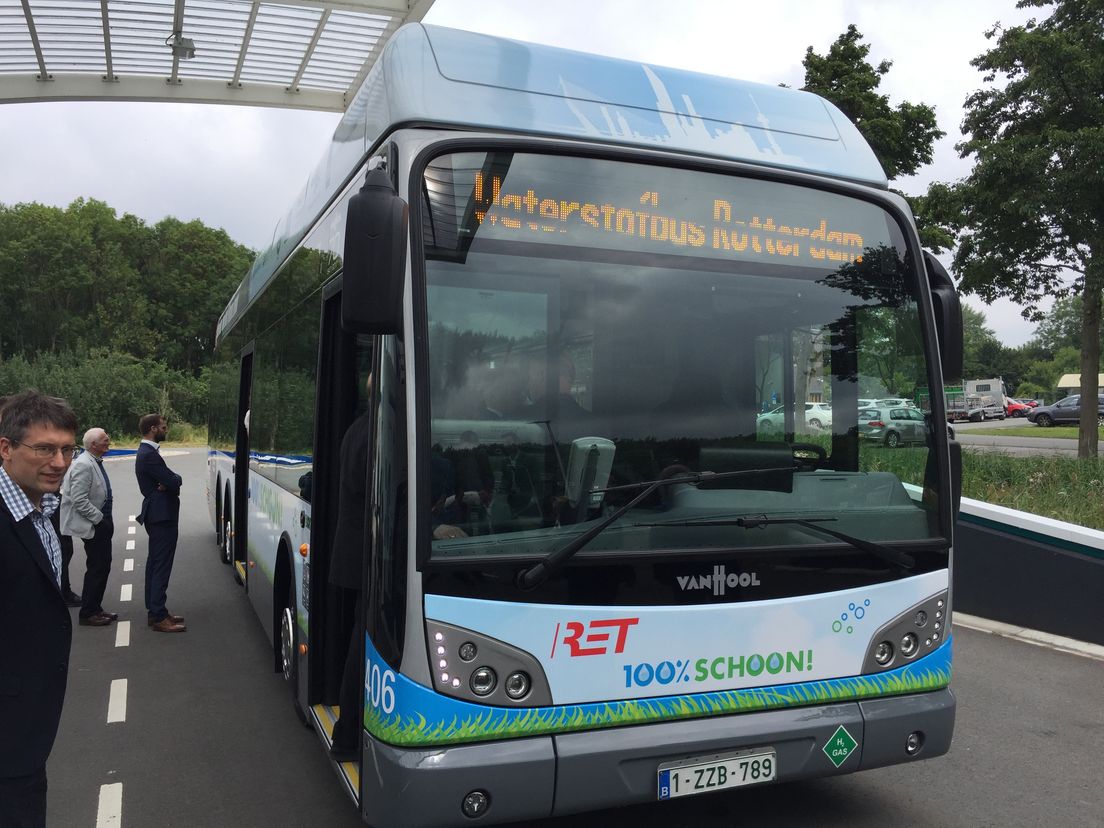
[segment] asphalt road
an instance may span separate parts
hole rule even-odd
[[[989,420],[979,423],[966,422],[953,424],[957,441],[973,450],[997,452],[1017,456],[1052,455],[1077,456],[1077,439],[1057,438],[1047,436],[1032,437],[995,435],[981,435],[970,433],[979,430],[992,430],[1014,428],[1028,428],[1037,429],[1040,435],[1046,435],[1049,430],[1031,424],[1024,418],[1007,418],[1003,420]]]
[[[125,647],[118,627],[75,627],[67,699],[60,732],[48,765],[50,826],[176,827],[356,826],[361,824],[312,732],[297,722],[280,677],[271,671],[270,651],[245,596],[217,557],[205,499],[205,453],[195,450],[166,460],[184,479],[180,543],[169,593],[170,611],[187,616],[188,633],[168,635],[147,630],[142,594],[146,541],[142,528],[128,536],[128,515],[137,512],[138,498],[130,459],[108,464],[117,503],[114,561],[105,607],[131,623]],[[956,627],[954,687],[959,705],[954,744],[948,756],[924,762],[813,782],[783,784],[552,820],[540,824],[576,828],[657,825],[887,826],[1080,826],[1104,828],[1104,767],[1099,746],[1104,740],[1104,662]],[[77,590],[84,570],[80,542],[70,570]],[[132,585],[132,600],[120,600],[125,584]],[[125,683],[125,707],[120,708],[121,680]]]

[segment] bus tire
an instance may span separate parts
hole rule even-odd
[[[297,600],[293,573],[289,573],[287,580],[287,589],[280,618],[279,645],[280,664],[285,682],[289,689],[293,708],[300,721],[305,725],[309,723],[298,697],[299,681],[298,657],[299,641],[299,630],[297,622]]]
[[[223,564],[230,565],[233,559],[232,543],[233,531],[232,522],[230,516],[229,497],[223,499],[223,505],[220,517],[220,558]]]

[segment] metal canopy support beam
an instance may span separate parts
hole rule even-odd
[[[325,9],[319,20],[312,38],[307,47],[293,80],[287,88],[287,91],[294,94],[299,92],[299,85],[303,75],[317,47],[317,45],[331,14],[331,9]]]
[[[103,32],[106,73],[103,80],[107,82],[115,82],[119,79],[114,75],[113,69],[108,7],[108,0],[100,0],[101,10],[101,17]]]
[[[173,35],[182,32],[183,22],[184,7],[186,0],[175,0],[174,8],[173,27]],[[179,83],[178,73],[180,57],[174,51],[172,61],[171,75],[166,81],[172,85]]]
[[[246,84],[230,88],[225,81],[184,78],[171,85],[163,77],[151,76],[126,77],[119,83],[105,85],[97,74],[55,74],[48,92],[30,75],[0,76],[0,104],[23,102],[68,100],[159,101],[275,107],[280,108],[341,112],[345,110],[344,92],[308,88],[296,95],[287,95],[283,86],[271,84]]]
[[[251,40],[259,9],[260,3],[256,0],[252,4],[246,27],[243,35],[241,47],[232,80],[228,82],[228,86],[240,88],[240,78]]]
[[[22,5],[25,19],[29,34],[39,66],[40,72],[38,80],[43,81],[49,81],[50,77],[46,69],[44,58],[33,17],[33,13],[30,8],[29,0],[22,0]]]

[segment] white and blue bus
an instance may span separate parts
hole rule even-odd
[[[210,423],[209,497],[218,543],[263,624],[299,715],[330,742],[348,653],[355,660],[357,755],[334,763],[367,822],[383,826],[516,821],[762,784],[827,776],[939,756],[950,748],[956,704],[951,691],[951,548],[961,466],[937,395],[920,444],[896,449],[860,440],[859,399],[942,385],[961,374],[961,311],[947,272],[922,251],[913,221],[856,128],[832,105],[812,94],[413,24],[397,31],[346,113],[318,170],[219,318]],[[343,438],[353,424],[362,436],[359,467]],[[808,423],[806,402],[832,417]],[[357,578],[333,578],[351,559]]]

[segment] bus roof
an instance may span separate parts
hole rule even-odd
[[[260,254],[231,304],[241,311],[240,301],[250,302],[379,141],[402,124],[437,125],[561,137],[670,150],[840,178],[886,189],[887,180],[872,150],[855,127],[835,106],[812,93],[629,61],[417,23],[401,27],[391,39],[340,121],[329,147],[293,207],[276,228],[271,246]]]

